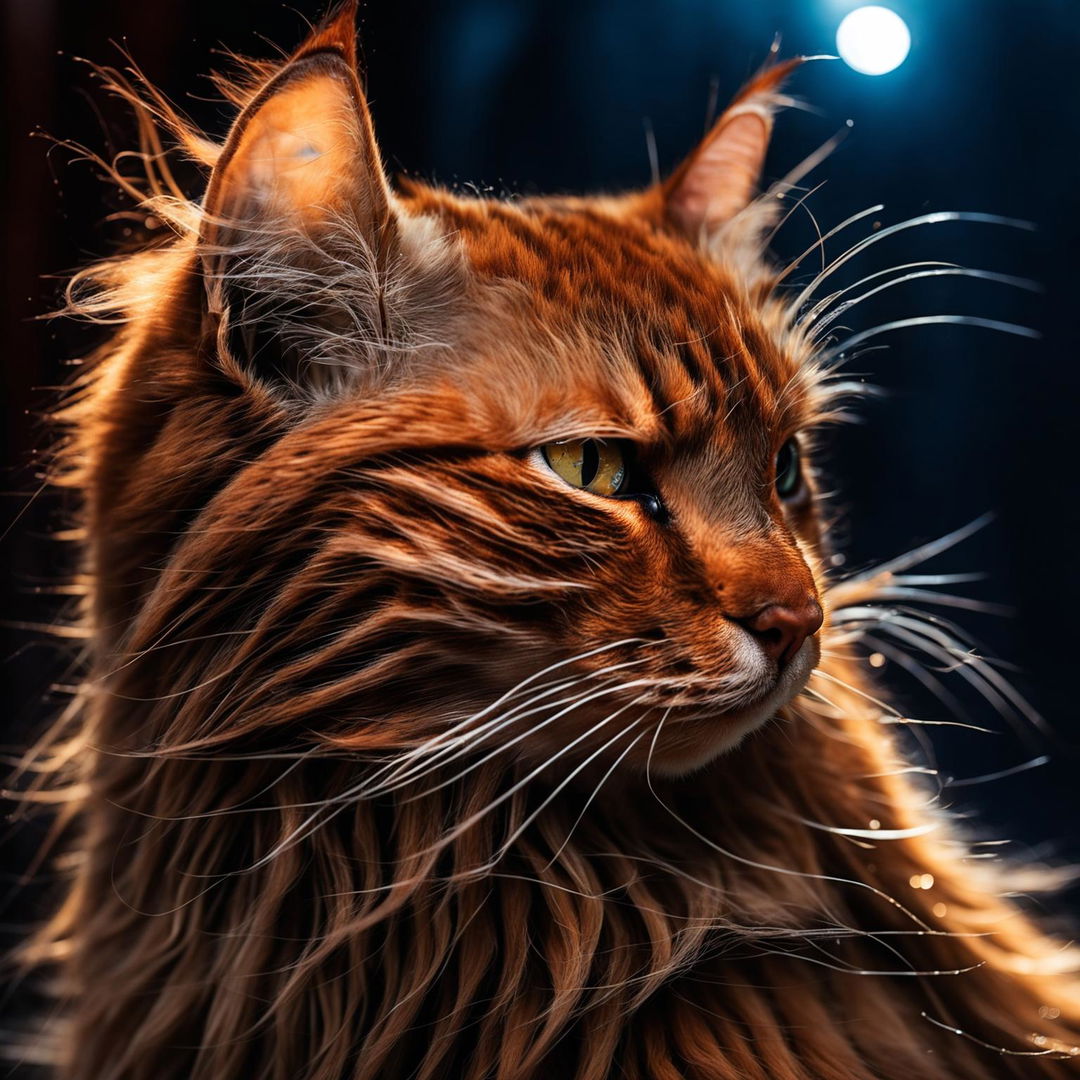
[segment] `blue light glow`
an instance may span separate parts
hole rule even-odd
[[[865,6],[850,12],[841,22],[837,32],[837,49],[842,59],[853,69],[867,75],[882,75],[899,67],[907,57],[911,42],[909,29],[901,17],[889,9],[879,6]]]

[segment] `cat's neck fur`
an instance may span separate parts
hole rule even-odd
[[[837,687],[832,711],[792,713],[688,782],[629,776],[602,788],[582,815],[593,786],[569,787],[532,819],[558,779],[534,781],[509,797],[525,767],[480,769],[462,783],[436,772],[427,796],[344,800],[309,820],[329,792],[346,791],[366,769],[347,754],[281,760],[241,740],[235,756],[170,753],[166,733],[180,706],[141,687],[138,661],[115,672],[103,656],[73,754],[85,784],[70,804],[86,830],[74,891],[44,938],[63,959],[74,1028],[64,1042],[77,1050],[62,1072],[73,1080],[255,1077],[384,1078],[414,1076],[512,1080],[560,1074],[576,1078],[736,1077],[787,1080],[1015,1075],[1056,1075],[1061,1065],[1047,1057],[999,1056],[953,1029],[1008,1050],[1032,1052],[1031,1030],[1054,1036],[1039,1007],[1070,1008],[1057,981],[1014,969],[1026,954],[1033,972],[1052,960],[1051,949],[1017,913],[992,899],[983,873],[957,876],[954,842],[904,775],[883,718],[854,692]],[[183,672],[215,673],[213,643],[181,645]],[[873,844],[823,830],[812,823],[867,829],[873,820],[888,838]],[[149,746],[147,724],[161,730],[161,755],[124,757],[125,745]],[[447,844],[451,827],[499,801],[496,809]],[[857,683],[857,671],[833,664],[835,677]],[[932,889],[910,887],[929,873]]]

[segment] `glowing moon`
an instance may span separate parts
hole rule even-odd
[[[901,17],[889,9],[881,6],[863,6],[849,13],[842,21],[837,31],[837,49],[842,59],[854,70],[869,75],[882,75],[895,69],[904,62],[910,49],[911,39],[909,29]]]

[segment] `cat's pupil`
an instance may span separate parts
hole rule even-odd
[[[596,442],[592,440],[586,440],[582,446],[581,483],[586,488],[596,477],[600,464],[600,455]]]

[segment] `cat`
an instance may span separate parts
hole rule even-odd
[[[70,840],[64,896],[23,957],[56,978],[56,1076],[68,1080],[485,1080],[735,1080],[892,1080],[1063,1075],[1075,1068],[1080,1007],[1074,953],[1041,932],[1005,893],[1040,886],[1036,872],[966,861],[967,843],[905,767],[899,717],[848,646],[889,597],[914,595],[910,558],[836,581],[813,461],[816,430],[848,415],[850,390],[819,331],[830,310],[814,286],[794,303],[766,249],[796,175],[759,194],[759,180],[783,83],[799,62],[769,61],[670,178],[622,196],[496,199],[386,177],[356,66],[354,5],[346,3],[281,63],[254,63],[227,90],[239,111],[223,146],[194,133],[156,92],[109,74],[140,118],[149,190],[130,191],[172,231],[169,241],[83,271],[71,284],[71,310],[119,325],[63,408],[57,480],[79,492],[85,535],[87,670],[81,693],[35,761],[43,780],[26,795],[53,801]],[[174,184],[162,150],[163,125],[211,175],[199,203]]]

